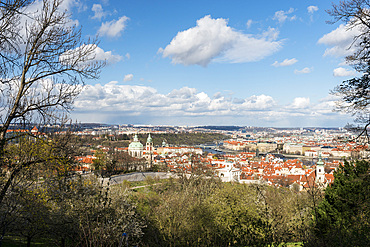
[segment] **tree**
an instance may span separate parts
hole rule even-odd
[[[1,65],[0,92],[1,96],[0,107],[0,167],[2,173],[7,173],[0,182],[0,206],[13,180],[18,176],[22,170],[27,169],[45,160],[41,157],[35,156],[27,162],[11,162],[7,158],[6,147],[14,136],[8,136],[7,132],[12,124],[21,124],[25,125],[33,123],[44,124],[64,121],[65,113],[71,110],[75,98],[79,93],[86,79],[96,79],[105,63],[93,60],[97,45],[95,40],[81,41],[81,30],[74,25],[67,12],[62,8],[63,0],[45,0],[33,2],[39,7],[37,11],[31,11],[30,5],[31,1],[21,0],[6,0],[1,2],[0,9],[0,24],[7,29],[1,31],[0,39],[7,41],[0,46]]]
[[[335,178],[334,183],[326,189],[324,198],[317,208],[315,217],[314,234],[314,238],[309,241],[307,245],[318,246],[367,246],[370,241],[370,198],[369,194],[370,188],[370,163],[366,161],[359,161],[352,163],[345,162],[344,166],[340,166],[334,174]]]
[[[135,246],[140,242],[142,235],[143,222],[136,212],[136,207],[129,198],[129,192],[126,187],[119,185],[108,187],[103,187],[101,181],[92,175],[86,175],[82,176],[76,176],[68,178],[64,177],[48,176],[44,177],[43,183],[36,184],[21,191],[17,197],[17,204],[18,210],[11,214],[17,216],[12,218],[12,222],[9,226],[8,234],[12,236],[24,237],[27,241],[27,246],[30,246],[31,241],[41,241],[48,246],[117,246],[121,239],[123,233],[127,234],[127,242],[131,246]]]
[[[9,165],[8,170],[17,169],[18,164],[33,164],[29,166],[23,166],[11,180],[4,171],[1,178],[1,182],[5,181],[10,184],[0,205],[0,243],[3,236],[9,231],[14,232],[15,228],[24,230],[29,229],[28,236],[39,236],[42,230],[38,226],[41,226],[39,219],[45,218],[43,209],[50,206],[43,206],[43,201],[46,197],[40,192],[43,185],[47,184],[48,180],[54,181],[58,180],[62,180],[67,182],[74,178],[73,169],[75,166],[74,151],[76,151],[76,146],[69,134],[59,135],[52,138],[45,139],[39,138],[29,138],[26,135],[19,139],[17,144],[11,145],[7,145],[5,150],[7,155],[3,160]],[[68,194],[68,189],[63,192]],[[65,190],[69,187],[64,186]],[[38,180],[42,177],[42,181]],[[47,198],[48,202],[51,199]],[[38,227],[32,226],[34,224]],[[57,191],[56,189],[51,191]]]
[[[50,227],[55,239],[63,236],[62,242],[67,246],[117,246],[123,233],[127,233],[129,246],[137,246],[142,235],[143,222],[137,214],[135,206],[128,198],[128,191],[123,187],[119,185],[112,187],[102,187],[100,180],[92,176],[83,176],[78,179],[66,180],[50,181],[48,191],[53,198],[53,210],[51,214],[55,215],[54,220]]]
[[[85,80],[98,78],[101,69],[105,63],[93,60],[97,45],[95,40],[81,41],[81,30],[74,25],[68,14],[63,8],[63,0],[0,0],[0,138],[0,243],[11,222],[25,207],[21,191],[25,191],[33,185],[37,184],[38,172],[49,173],[54,176],[64,176],[72,170],[74,149],[70,148],[69,136],[58,138],[38,134],[34,135],[24,130],[9,132],[12,125],[25,128],[32,124],[62,123],[65,119],[66,113],[71,110],[74,100],[84,85]]]
[[[356,30],[358,34],[354,38],[350,48],[355,48],[355,52],[347,57],[346,58],[347,63],[353,66],[363,76],[344,81],[331,92],[331,93],[340,97],[336,110],[352,114],[355,118],[356,125],[351,125],[345,126],[350,130],[354,131],[359,136],[364,136],[369,143],[369,134],[367,129],[370,124],[370,113],[369,109],[370,99],[370,77],[369,79],[370,66],[370,1],[366,0],[348,0],[346,1],[342,1],[337,5],[333,4],[332,9],[327,11],[334,19],[328,23],[335,23],[341,21],[345,22],[347,30]]]
[[[356,48],[356,51],[352,54],[346,57],[347,62],[355,66],[358,71],[363,71],[367,69],[369,65],[370,57],[370,47],[369,43],[370,35],[370,14],[369,10],[370,6],[370,0],[348,0],[344,1],[340,1],[339,5],[333,4],[332,9],[327,11],[328,14],[333,17],[333,20],[328,22],[332,24],[337,22],[342,21],[346,23],[347,30],[357,29],[359,34],[354,37],[352,45]]]
[[[370,113],[369,109],[370,101],[370,80],[369,76],[370,68],[370,62],[369,66],[361,77],[351,79],[343,82],[332,91],[332,93],[339,96],[340,100],[338,101],[336,106],[337,110],[352,114],[355,118],[357,125],[349,124],[345,128],[355,133],[359,137],[363,137],[367,143],[370,141],[370,136],[368,130],[370,123]]]
[[[0,3],[0,66],[0,77],[6,76],[10,69],[13,64],[13,60],[19,57],[18,48],[14,41],[19,41],[20,35],[19,36],[20,26],[19,24],[21,15],[20,14],[21,9],[30,4],[31,0],[1,0]]]
[[[27,247],[31,246],[31,242],[33,238],[44,236],[49,231],[48,226],[50,223],[50,210],[48,206],[47,200],[44,189],[36,189],[31,190],[27,189],[21,192],[21,196],[18,197],[18,205],[21,209],[17,213],[17,217],[14,218],[14,222],[12,223],[11,232],[16,233],[20,236],[26,237],[27,241]]]

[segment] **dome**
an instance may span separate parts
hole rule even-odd
[[[129,145],[129,148],[132,149],[141,148],[142,150],[143,146],[139,141],[136,133],[133,141],[133,143],[132,141]]]
[[[139,142],[133,142],[129,144],[129,148],[143,148],[143,145]]]

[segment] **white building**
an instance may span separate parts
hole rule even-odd
[[[135,134],[134,140],[129,144],[128,151],[129,155],[136,158],[142,158],[143,156],[143,151],[144,149],[143,144],[140,143],[138,139],[137,134]]]
[[[226,161],[220,162],[223,167],[216,169],[217,174],[221,179],[222,182],[230,182],[234,181],[235,182],[239,182],[241,173],[240,169],[234,167],[234,163]]]

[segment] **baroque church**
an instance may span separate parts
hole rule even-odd
[[[146,143],[145,148],[145,150],[143,145],[139,140],[137,134],[135,134],[133,141],[129,144],[128,151],[129,155],[136,158],[145,158],[150,159],[152,158],[153,150],[153,142],[150,133],[149,134]]]

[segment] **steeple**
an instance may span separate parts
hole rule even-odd
[[[139,142],[138,137],[136,132],[134,138],[133,142],[138,142],[138,140]]]
[[[319,152],[319,159],[317,163],[316,164],[316,183],[324,183],[325,177],[325,175],[324,162],[322,161],[321,152]]]
[[[319,158],[318,156],[319,159],[317,163],[317,165],[319,165],[323,166],[324,164],[323,160],[322,162],[321,152],[319,152]]]
[[[147,138],[146,145],[146,152],[151,154],[153,151],[153,143],[150,133],[149,134]]]
[[[147,139],[147,143],[152,143],[152,139],[150,133],[149,134]]]
[[[146,155],[148,160],[149,158],[150,163],[150,167],[152,166],[153,152],[153,143],[150,133],[149,133],[146,143]]]

